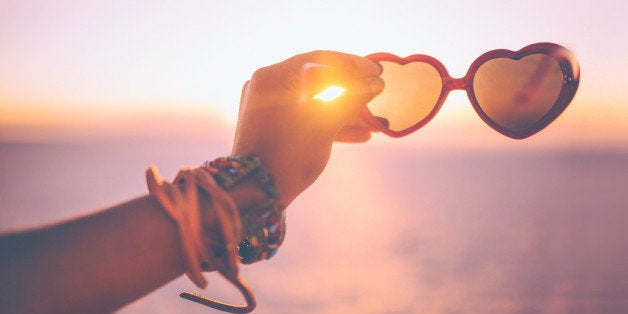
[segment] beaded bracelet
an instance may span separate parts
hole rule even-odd
[[[238,253],[243,264],[250,264],[263,259],[268,259],[275,255],[283,241],[285,237],[286,225],[285,211],[281,208],[273,204],[269,204],[264,206],[259,206],[248,210],[245,214],[241,215],[243,230],[245,235],[238,245]]]
[[[286,224],[285,210],[283,206],[276,204],[278,193],[271,177],[266,168],[262,163],[260,158],[256,156],[230,156],[218,158],[212,161],[206,161],[203,165],[223,189],[229,190],[243,180],[249,178],[254,178],[260,185],[270,200],[253,208],[241,210],[241,219],[243,227],[243,237],[238,246],[238,254],[243,264],[250,264],[263,259],[267,259],[273,257],[285,238]]]
[[[277,204],[278,193],[270,175],[258,157],[254,156],[245,157],[231,156],[219,158],[213,161],[204,163],[202,167],[194,168],[182,168],[172,184],[160,177],[154,166],[147,169],[146,175],[149,193],[154,196],[177,226],[187,275],[198,286],[203,288],[208,284],[200,271],[216,269],[242,293],[246,302],[246,306],[238,306],[217,301],[198,294],[187,292],[180,293],[180,297],[220,310],[235,313],[248,313],[255,308],[256,303],[250,288],[239,275],[237,257],[244,265],[272,257],[277,251],[285,236],[286,225],[284,207]],[[269,199],[252,208],[239,209],[226,191],[247,178],[255,178]],[[204,235],[200,222],[199,191],[208,194],[220,226],[221,241],[224,250],[220,249],[221,243],[214,243]]]
[[[207,161],[202,164],[208,170],[223,189],[228,190],[244,179],[250,176],[254,176],[269,198],[273,200],[277,200],[277,190],[267,169],[262,163],[260,158],[256,156],[229,156],[227,157],[220,157],[212,161]]]

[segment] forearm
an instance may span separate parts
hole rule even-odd
[[[0,237],[0,310],[9,313],[70,312],[75,313],[110,312],[156,289],[183,274],[185,270],[180,247],[179,237],[175,224],[164,211],[160,204],[151,196],[144,196],[85,217],[43,228]],[[264,200],[266,196],[255,182],[245,181],[228,192],[239,208],[247,208]],[[200,197],[202,211],[212,211],[211,204],[205,197]]]
[[[31,313],[44,312],[108,312],[142,296],[183,274],[184,270],[175,226],[163,212],[159,204],[149,195],[113,207],[93,215],[38,230],[0,237],[0,308],[7,312]]]

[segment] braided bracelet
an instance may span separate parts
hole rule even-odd
[[[208,284],[200,271],[215,268],[242,293],[246,302],[246,306],[237,306],[217,301],[194,293],[182,292],[180,297],[220,310],[235,313],[248,313],[254,309],[256,303],[250,288],[239,275],[239,268],[236,261],[238,257],[242,263],[248,264],[272,257],[277,251],[285,236],[285,211],[283,207],[276,204],[277,192],[271,177],[259,158],[254,156],[246,157],[231,156],[204,163],[202,167],[182,169],[172,184],[161,178],[154,166],[148,169],[146,175],[150,194],[154,196],[177,226],[187,275],[198,286],[203,288]],[[247,178],[255,178],[268,197],[267,201],[252,208],[238,209],[226,191]],[[202,190],[208,194],[220,225],[219,231],[224,243],[214,243],[203,234],[200,218],[199,194]],[[213,250],[223,246],[224,250]]]
[[[204,168],[182,168],[172,184],[162,178],[153,166],[147,169],[146,176],[149,192],[161,205],[166,214],[170,217],[175,224],[178,232],[182,256],[187,275],[198,287],[205,288],[208,284],[201,271],[213,266],[241,292],[245,299],[247,305],[239,306],[225,303],[193,293],[185,292],[181,293],[180,297],[220,310],[235,313],[248,313],[255,308],[256,303],[252,292],[246,283],[239,275],[237,244],[242,234],[242,228],[238,210],[234,201]],[[219,227],[215,230],[220,236],[219,240],[211,237],[206,234],[201,223],[200,201],[199,194],[202,190],[209,195],[214,214],[213,216]]]
[[[203,165],[223,189],[229,190],[243,180],[249,178],[254,178],[260,185],[270,200],[253,208],[241,209],[240,213],[243,229],[243,237],[238,246],[238,252],[242,263],[249,264],[274,256],[285,237],[286,225],[285,211],[282,205],[275,204],[278,196],[277,190],[270,175],[258,156],[230,156],[218,158],[212,161],[206,161]]]

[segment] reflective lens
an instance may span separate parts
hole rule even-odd
[[[420,62],[414,62],[403,65],[392,62],[383,61],[379,62],[383,68],[381,76],[385,83],[385,89],[369,103],[368,107],[372,114],[392,131],[402,131],[411,127],[425,119],[434,109],[442,90],[442,80],[438,71],[428,63]]]
[[[483,64],[476,72],[473,82],[473,90],[479,105],[489,118],[499,125],[509,130],[517,132],[532,127],[544,117],[556,102],[561,90],[563,79],[563,74],[559,64],[555,59],[549,56],[540,54],[533,54],[518,60],[503,58],[492,59]]]

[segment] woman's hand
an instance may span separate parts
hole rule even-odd
[[[358,112],[384,88],[384,82],[379,76],[382,70],[379,65],[363,57],[330,51],[315,51],[292,57],[282,62],[257,70],[243,88],[238,122],[233,150],[233,155],[259,155],[274,177],[280,193],[280,202],[287,206],[291,202],[304,190],[313,183],[323,170],[329,159],[333,140],[358,142],[368,140],[371,129],[358,119]],[[326,102],[312,97],[331,85],[339,85],[346,89],[344,93],[334,100]]]

